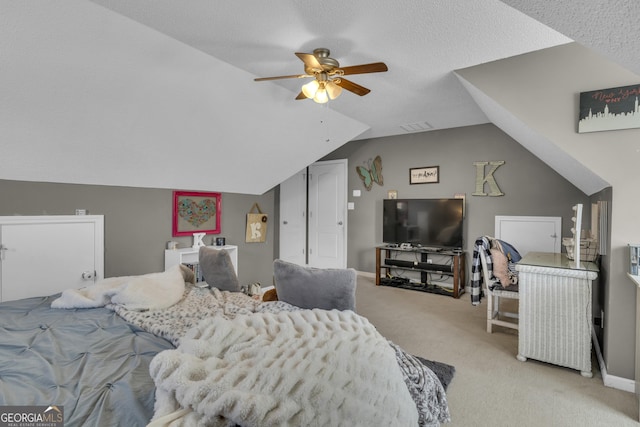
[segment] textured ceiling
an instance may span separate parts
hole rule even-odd
[[[635,73],[640,75],[640,56],[638,52],[638,43],[640,39],[640,26],[637,21],[640,17],[640,2],[636,0],[591,1],[577,0],[545,1],[517,0],[503,0],[503,2],[595,51]]]
[[[442,129],[488,122],[487,118],[452,71],[569,42],[565,36],[500,1],[442,0],[438,1],[406,0],[395,2],[372,0],[307,2],[250,0],[238,2],[155,0],[22,0],[0,0],[0,126],[3,154],[0,158],[0,179],[7,179],[222,191],[260,194],[350,140],[401,134],[411,127]],[[343,66],[382,61],[389,66],[389,72],[351,76],[351,80],[373,90],[362,98],[347,92],[325,106],[294,100],[302,81],[253,82],[254,77],[301,73],[303,68],[294,51],[310,52],[317,47],[327,47]],[[602,28],[582,28],[590,9],[575,1],[535,2],[507,2],[589,46],[591,39],[605,51],[627,55],[629,42],[604,35]],[[634,15],[626,17],[624,22],[635,23]],[[575,17],[580,24],[566,23]]]
[[[567,38],[499,1],[441,0],[437,1],[405,0],[398,2],[375,0],[304,2],[294,0],[271,2],[256,0],[233,2],[191,1],[187,4],[173,0],[93,0],[93,1],[223,61],[257,76],[291,75],[303,72],[303,65],[293,52],[309,52],[318,47],[329,48],[334,58],[343,66],[382,61],[390,68],[386,73],[351,76],[351,80],[373,90],[363,98],[346,92],[329,107],[371,127],[358,138],[378,137],[403,133],[402,125],[425,122],[437,129],[447,128],[487,122],[486,118],[453,75],[452,70],[569,42]],[[273,82],[247,83],[253,85],[280,85],[292,92],[285,97],[293,102],[303,81],[292,79]]]

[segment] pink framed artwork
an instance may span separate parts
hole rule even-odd
[[[216,234],[220,233],[221,201],[221,193],[213,192],[200,192],[174,191],[173,196],[173,236],[184,236],[199,233]]]

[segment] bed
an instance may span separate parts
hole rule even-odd
[[[445,391],[435,374],[416,359],[379,334],[367,319],[350,310],[302,309],[282,301],[262,302],[242,293],[197,286],[185,281],[181,299],[167,307],[151,309],[130,309],[121,304],[106,303],[103,307],[52,309],[52,303],[61,299],[61,294],[0,303],[0,406],[27,405],[55,406],[64,411],[65,426],[213,425],[218,426],[251,425],[437,425],[450,420]]]

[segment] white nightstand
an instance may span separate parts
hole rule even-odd
[[[183,263],[194,264],[199,263],[199,249],[190,248],[182,248],[173,250],[169,249],[165,250],[165,270],[177,264]],[[228,252],[234,267],[237,276],[238,273],[238,248],[234,245],[226,245],[224,246],[206,246],[209,248],[219,250],[223,249]]]

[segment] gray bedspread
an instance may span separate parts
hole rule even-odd
[[[0,303],[0,406],[42,405],[55,405],[64,407],[65,426],[145,426],[154,415],[155,385],[149,373],[150,363],[157,354],[178,345],[186,332],[198,324],[202,319],[214,316],[232,319],[239,315],[251,315],[255,313],[275,313],[300,310],[283,302],[261,303],[242,294],[195,288],[187,285],[183,300],[171,307],[162,310],[134,311],[115,306],[102,308],[76,309],[51,309],[51,302],[61,294]],[[419,426],[435,426],[450,420],[445,391],[434,373],[398,347],[389,343],[394,348],[398,364],[419,413]]]
[[[60,295],[48,297],[23,299],[0,304],[0,405],[60,405],[64,407],[65,426],[145,426],[153,415],[155,386],[149,375],[149,363],[156,353],[174,347],[170,342],[128,323],[111,310],[104,308],[62,310],[49,308],[52,301]]]

